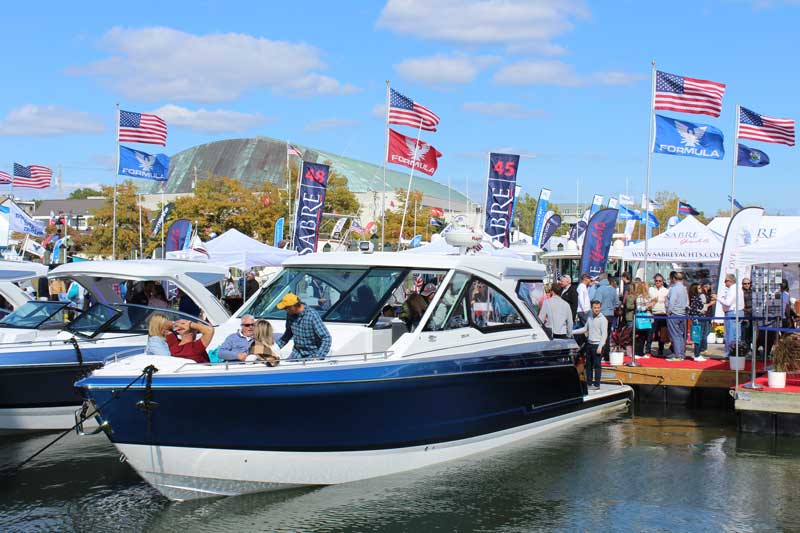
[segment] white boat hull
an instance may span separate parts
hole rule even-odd
[[[64,407],[18,408],[0,409],[0,434],[8,434],[27,431],[54,431],[65,430],[76,424],[74,414],[81,406],[65,406]],[[92,418],[84,422],[84,428],[93,428],[97,426],[96,420]]]
[[[465,457],[534,436],[546,431],[587,421],[627,407],[628,401],[625,396],[618,400],[527,425],[482,436],[444,443],[393,449],[349,452],[290,452],[195,448],[128,444],[116,445],[139,474],[168,498],[177,501],[217,496],[226,496],[312,485],[324,485],[345,483],[403,472]],[[591,395],[592,399],[617,394],[629,387],[614,387]]]

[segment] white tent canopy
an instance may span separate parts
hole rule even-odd
[[[230,229],[221,235],[205,243],[205,247],[209,254],[209,263],[246,270],[260,266],[279,266],[287,259],[297,254],[296,251],[280,249],[260,242],[247,236],[235,229]]]
[[[770,239],[761,239],[754,243],[738,250],[736,256],[736,261],[737,267],[744,267],[757,264],[775,264],[800,263],[800,233],[796,230],[793,232],[784,232],[782,237]]]
[[[800,228],[800,216],[787,216],[765,215],[761,217],[759,226],[758,237],[759,241],[766,239],[782,238],[788,233],[796,231]],[[716,217],[708,223],[708,228],[724,237],[730,222],[730,217]]]
[[[676,225],[667,231],[649,240],[648,245],[647,257],[648,261],[679,262],[684,263],[711,262],[720,261],[723,239],[720,235],[709,229],[690,214]],[[623,248],[623,258],[627,261],[639,261],[645,258],[645,245],[643,241],[634,245]]]

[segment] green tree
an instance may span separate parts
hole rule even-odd
[[[129,258],[134,256],[139,247],[139,211],[137,203],[137,190],[132,180],[127,180],[117,185],[116,249],[118,258]],[[113,234],[113,186],[103,186],[101,194],[106,198],[104,205],[94,211],[94,229],[90,237],[82,241],[82,247],[91,254],[110,256],[112,252]],[[142,225],[145,232],[150,226],[148,214],[145,210],[142,214]]]
[[[68,199],[85,199],[92,196],[102,196],[103,194],[102,192],[92,188],[79,188],[74,190],[69,194]]]
[[[678,204],[682,200],[678,195],[673,192],[667,191],[660,191],[655,194],[654,199],[662,207],[652,211],[659,222],[659,228],[653,230],[653,235],[659,234],[667,230],[667,223],[670,218],[677,214]],[[705,217],[702,211],[696,217],[701,223],[706,224],[710,221]]]

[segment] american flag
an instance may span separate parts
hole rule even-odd
[[[155,144],[166,146],[167,132],[167,126],[165,121],[159,117],[153,114],[130,112],[121,110],[119,113],[119,142],[132,142],[148,144]]]
[[[766,142],[784,144],[790,146],[795,146],[795,121],[790,119],[773,118],[761,115],[741,106],[739,121],[739,138],[748,139]]]
[[[422,129],[422,130],[435,132],[438,124],[440,120],[439,117],[427,108],[394,90],[390,89],[389,124],[406,125]]]
[[[3,171],[0,170],[0,184],[11,184],[12,182],[12,177],[7,172]]]
[[[302,153],[295,147],[293,145],[287,144],[287,155],[290,156],[302,157]]]
[[[670,110],[680,112],[709,115],[719,117],[726,86],[721,83],[705,80],[684,77],[659,71],[657,71],[655,93],[654,110]]]
[[[14,162],[13,179],[13,187],[30,188],[44,189],[50,186],[52,175],[52,170],[46,167],[38,165],[23,166]]]

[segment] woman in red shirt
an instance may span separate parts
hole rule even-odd
[[[186,358],[199,363],[206,363],[210,362],[206,349],[213,337],[214,333],[214,327],[198,322],[191,322],[187,320],[178,320],[174,322],[174,333],[170,333],[165,337],[172,356]],[[199,332],[201,338],[195,338]],[[180,337],[176,336],[176,332]]]

